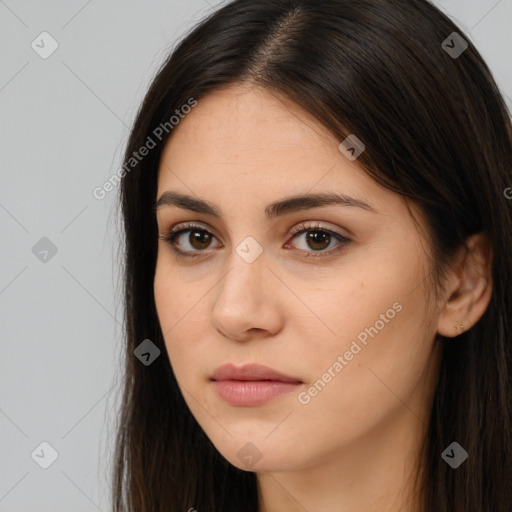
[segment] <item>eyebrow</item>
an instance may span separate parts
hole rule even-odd
[[[335,205],[357,207],[375,213],[379,213],[373,207],[361,200],[344,194],[332,193],[319,193],[317,194],[307,194],[288,197],[274,202],[268,205],[265,209],[265,214],[268,219],[280,217],[293,212],[324,206]],[[171,191],[165,191],[155,203],[153,208],[156,210],[164,206],[173,206],[212,216],[219,219],[222,217],[221,210],[218,206],[210,202],[187,195]]]

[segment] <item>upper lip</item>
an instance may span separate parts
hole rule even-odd
[[[284,374],[273,369],[259,364],[248,364],[238,367],[232,364],[224,364],[216,369],[211,378],[213,380],[231,380],[250,381],[267,380],[287,382],[294,382],[301,383],[301,380]]]

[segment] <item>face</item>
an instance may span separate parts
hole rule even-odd
[[[237,467],[254,471],[273,471],[306,468],[350,452],[395,427],[418,424],[418,417],[425,416],[435,377],[433,343],[436,330],[436,307],[429,313],[427,300],[428,244],[421,237],[403,199],[375,182],[339,149],[340,142],[300,108],[260,88],[236,85],[208,95],[175,127],[163,153],[159,171],[157,200],[166,192],[186,195],[214,206],[218,214],[162,200],[156,214],[160,236],[154,286],[156,306],[171,365],[189,409],[221,454]],[[292,378],[297,383],[255,382],[211,380],[216,369],[227,362],[237,367],[256,362]],[[266,209],[270,205],[299,195],[342,194],[360,202],[317,205],[295,201],[282,208]],[[170,230],[180,231],[172,241],[166,238]],[[410,205],[419,222],[423,222],[419,211]]]

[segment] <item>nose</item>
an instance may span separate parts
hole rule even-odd
[[[245,262],[235,253],[231,266],[218,285],[214,304],[211,314],[211,325],[224,337],[238,341],[244,341],[257,337],[266,337],[277,334],[282,327],[284,313],[279,300],[280,294],[275,292],[284,286],[269,268],[262,253],[256,260],[251,263]]]

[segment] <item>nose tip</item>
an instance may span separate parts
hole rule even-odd
[[[219,287],[217,296],[212,309],[210,322],[214,329],[224,337],[238,341],[244,341],[256,337],[260,338],[276,332],[280,329],[281,321],[279,310],[275,301],[276,297],[275,292],[267,283],[265,279],[274,279],[271,272],[266,278],[263,274],[267,271],[265,265],[248,264],[240,261],[240,265],[230,269],[229,273]]]

